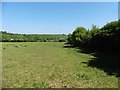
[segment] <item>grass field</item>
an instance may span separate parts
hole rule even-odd
[[[2,82],[3,88],[61,88],[65,87],[70,88],[72,87],[77,88],[117,88],[118,86],[118,79],[117,77],[113,75],[109,75],[105,72],[104,71],[94,67],[95,68],[90,67],[85,63],[82,62],[88,62],[90,59],[95,58],[92,54],[88,54],[82,53],[77,51],[77,49],[71,48],[64,48],[64,43],[60,42],[37,42],[13,43],[7,42],[2,44],[2,53],[3,73],[3,80]]]

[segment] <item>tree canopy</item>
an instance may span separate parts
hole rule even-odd
[[[99,50],[105,49],[109,50],[107,49],[112,50],[120,50],[120,20],[116,21],[115,21],[108,23],[101,28],[99,28],[95,25],[92,25],[92,26],[91,30],[87,30],[83,27],[77,27],[73,32],[73,33],[68,35],[68,43],[76,47],[82,47],[82,46],[91,48],[96,50],[100,49]]]

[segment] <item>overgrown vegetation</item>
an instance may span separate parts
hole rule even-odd
[[[95,25],[92,26],[91,30],[87,30],[83,27],[77,27],[73,33],[68,35],[68,43],[72,45],[73,46],[78,47],[82,47],[89,48],[93,50],[118,50],[119,52],[120,48],[120,19],[119,21],[115,21],[108,23],[104,26],[101,28],[99,28]]]
[[[0,41],[5,42],[65,42],[67,38],[67,35],[63,34],[17,34],[9,33],[5,31],[1,31],[2,35],[2,37]]]

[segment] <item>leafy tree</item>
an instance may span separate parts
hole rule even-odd
[[[68,34],[68,40],[67,38],[68,42],[67,43],[72,45],[73,44],[72,35],[73,34]]]
[[[79,46],[83,44],[83,41],[87,31],[84,27],[77,27],[73,33],[72,32],[72,37],[73,45],[75,46]]]
[[[92,25],[92,26],[91,30],[87,30],[83,27],[77,27],[73,32],[73,33],[68,35],[68,43],[74,46],[78,46],[76,47],[82,46],[91,48],[97,50],[120,50],[120,20],[116,21],[115,21],[108,23],[101,28],[101,29],[96,26],[97,25]]]
[[[104,32],[104,37],[106,37],[106,43],[107,41],[106,47],[108,47],[112,49],[120,49],[120,20],[116,21],[115,21],[108,23],[104,26],[102,26],[104,27],[100,29]]]

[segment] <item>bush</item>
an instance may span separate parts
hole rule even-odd
[[[87,47],[97,50],[105,50],[103,49],[110,50],[120,50],[120,20],[116,21],[115,21],[108,23],[100,29],[95,25],[92,25],[92,29],[91,30],[87,30],[83,27],[77,27],[73,32],[73,33],[68,35],[68,44],[71,44],[72,46],[79,47]]]

